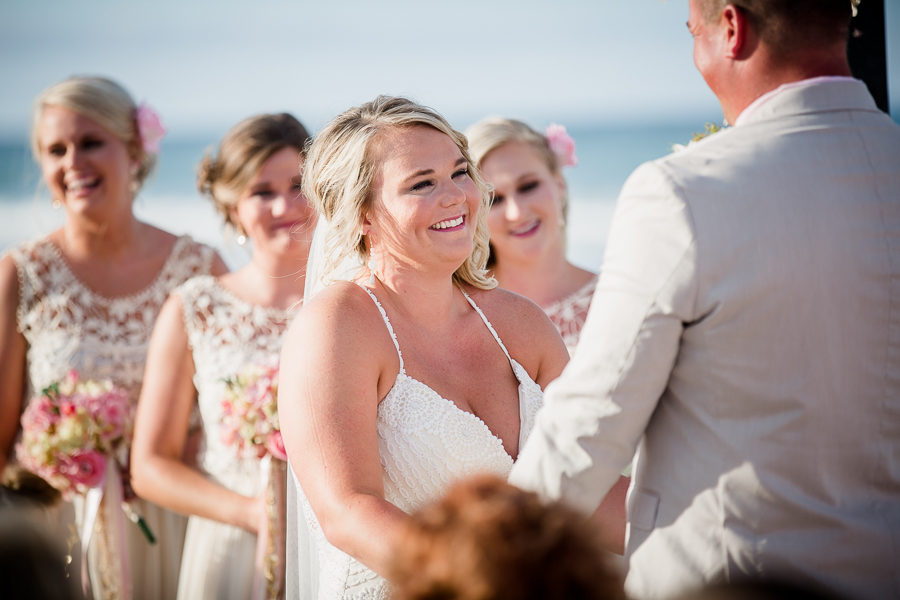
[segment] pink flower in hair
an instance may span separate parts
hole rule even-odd
[[[144,102],[137,108],[136,117],[138,130],[144,150],[149,153],[158,154],[160,149],[160,142],[166,133],[166,129],[162,124],[158,114],[149,106]]]
[[[551,149],[557,157],[560,167],[576,166],[578,162],[577,156],[575,154],[575,143],[573,139],[567,132],[564,126],[553,123],[546,128],[545,132],[545,136]]]

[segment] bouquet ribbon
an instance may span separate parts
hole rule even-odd
[[[132,586],[125,532],[125,515],[121,509],[124,496],[122,481],[115,460],[107,456],[105,472],[100,485],[89,489],[85,495],[80,533],[82,557],[82,590],[87,596],[88,574],[88,551],[98,519],[102,518],[106,525],[105,530],[113,532],[117,539],[107,541],[111,544],[115,543],[117,556],[103,556],[103,560],[109,558],[118,563],[119,598],[131,598]],[[104,544],[107,554],[113,549]]]
[[[253,600],[276,600],[285,598],[285,509],[286,483],[286,462],[273,457],[267,453],[261,461],[260,469],[261,475],[261,484],[266,500],[266,523],[257,537],[256,563]]]

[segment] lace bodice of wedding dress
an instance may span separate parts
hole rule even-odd
[[[203,429],[203,437],[198,457],[198,465],[216,481],[235,491],[247,495],[258,494],[260,461],[257,457],[239,458],[235,449],[227,445],[221,438],[222,403],[225,392],[226,380],[254,366],[273,366],[277,363],[283,338],[291,315],[290,311],[254,305],[238,298],[211,276],[193,278],[175,291],[182,301],[185,326],[195,365],[194,385],[198,391],[198,401]]]
[[[382,465],[385,499],[407,512],[411,512],[442,495],[454,481],[478,473],[493,473],[506,478],[514,462],[506,452],[501,441],[477,415],[464,411],[423,383],[406,374],[401,349],[387,315],[375,296],[366,289],[376,303],[393,340],[400,359],[400,369],[393,386],[379,405],[377,413],[377,428],[379,451]],[[292,476],[302,513],[299,517],[299,586],[301,598],[321,600],[346,599],[384,599],[390,597],[387,582],[357,561],[328,543],[296,479]],[[517,379],[520,422],[519,447],[523,447],[532,428],[534,416],[542,402],[543,392],[522,366],[511,357],[490,322],[467,294],[466,299],[477,312],[507,357]]]
[[[72,272],[58,247],[48,238],[26,243],[12,250],[11,255],[16,263],[19,280],[18,326],[27,341],[28,399],[55,381],[61,380],[70,369],[77,369],[81,379],[110,379],[128,391],[133,402],[137,401],[144,372],[145,359],[151,331],[161,307],[171,290],[192,276],[209,273],[215,253],[211,248],[184,236],[178,239],[163,267],[153,282],[140,292],[123,297],[107,298],[89,289]]]
[[[577,291],[545,308],[544,311],[559,331],[570,354],[572,354],[579,340],[581,330],[585,322],[599,277],[595,276]]]

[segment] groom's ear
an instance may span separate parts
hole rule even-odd
[[[734,60],[738,60],[744,57],[744,54],[747,49],[747,37],[749,33],[750,22],[746,14],[742,9],[732,4],[727,4],[723,10],[721,17],[723,26],[722,33],[725,37],[725,52],[726,57]]]

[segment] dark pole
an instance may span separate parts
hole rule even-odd
[[[851,70],[854,76],[864,81],[880,109],[889,113],[886,57],[885,24],[885,11],[884,0],[862,0],[859,5],[857,17],[852,18],[849,29],[848,56]]]

